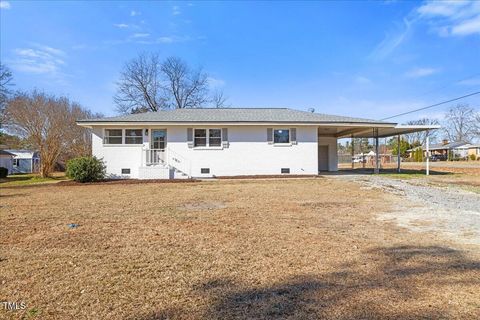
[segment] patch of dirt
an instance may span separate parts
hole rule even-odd
[[[213,210],[227,208],[227,207],[224,202],[214,201],[204,201],[202,202],[195,202],[187,203],[179,207],[181,209],[189,211]]]
[[[444,235],[458,242],[480,245],[480,194],[468,191],[461,188],[445,184],[449,179],[434,177],[428,179],[423,178],[400,180],[378,175],[353,175],[351,176],[343,176],[342,179],[361,183],[363,188],[372,188],[398,196],[390,210],[380,215],[380,219],[393,220],[401,226],[416,232],[430,232]],[[432,185],[432,181],[437,182]],[[468,237],[463,236],[468,233]]]

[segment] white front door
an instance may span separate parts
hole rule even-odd
[[[165,150],[167,141],[166,139],[166,135],[167,133],[165,129],[152,129],[151,136],[151,149],[158,150]]]

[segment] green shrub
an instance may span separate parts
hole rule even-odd
[[[470,156],[470,160],[476,160],[476,158],[477,158],[475,154],[470,154],[469,158]]]
[[[84,183],[85,182],[89,182],[103,180],[106,174],[106,168],[103,160],[95,157],[81,157],[72,159],[67,162],[67,171],[66,173],[68,177],[76,181]]]
[[[0,167],[0,178],[6,178],[8,174],[8,169],[4,167]]]
[[[423,162],[424,160],[423,149],[419,147],[414,151],[413,157],[416,162]]]

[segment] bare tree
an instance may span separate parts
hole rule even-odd
[[[217,107],[225,106],[226,98],[223,93],[219,91],[210,96],[208,80],[208,75],[201,68],[193,69],[183,60],[177,57],[170,57],[161,62],[158,54],[141,54],[139,57],[127,62],[121,74],[120,80],[117,82],[118,88],[117,93],[114,98],[118,111],[122,113],[139,113],[153,111],[158,111],[162,109],[193,108],[199,108],[210,103]]]
[[[229,106],[226,104],[227,98],[224,94],[224,92],[220,90],[215,90],[212,96],[211,100],[211,104],[212,104],[214,108],[224,108]]]
[[[459,104],[456,106],[450,108],[445,117],[444,130],[447,138],[451,141],[461,141],[470,142],[475,135],[475,128],[477,124],[475,121],[475,117],[476,115],[475,110],[466,104]]]
[[[427,130],[429,131],[425,131],[410,133],[405,135],[407,142],[411,145],[423,145],[427,142],[425,141],[428,135],[433,142],[437,137],[437,133],[436,130]],[[438,120],[435,119],[423,118],[422,119],[409,121],[408,120],[407,125],[438,125],[440,124]]]
[[[476,113],[475,118],[475,126],[474,133],[477,140],[480,140],[480,111]]]
[[[200,69],[196,70],[192,70],[185,61],[177,57],[169,57],[163,62],[161,69],[165,77],[167,82],[170,107],[179,109],[184,108],[197,108],[201,107],[208,102],[208,75]]]
[[[7,122],[6,126],[9,131],[18,135],[33,145],[40,152],[40,172],[43,177],[49,176],[53,170],[56,163],[62,154],[67,154],[82,155],[89,154],[89,149],[91,144],[87,132],[76,125],[76,120],[83,118],[90,113],[85,109],[63,97],[59,98],[35,91],[31,93],[16,93],[14,97],[9,100],[5,112]]]
[[[58,161],[65,163],[69,159],[76,157],[91,155],[92,137],[91,129],[86,128],[76,125],[75,125],[69,129],[69,139],[64,142],[64,147]],[[70,102],[70,114],[69,119],[75,121],[81,119],[87,119],[100,118],[105,117],[99,113],[94,113],[84,108],[79,104],[75,102]]]
[[[10,85],[11,86],[12,86],[13,76],[11,72],[5,65],[0,63],[0,129],[4,120],[4,109],[5,109],[8,98],[11,93]]]
[[[140,54],[137,58],[133,59],[126,63],[120,77],[120,79],[117,83],[118,88],[114,100],[117,106],[117,110],[122,113],[135,113],[160,110],[165,107],[166,100],[165,93],[165,88],[162,84],[161,69],[161,62],[158,54]]]

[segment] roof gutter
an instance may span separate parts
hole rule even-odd
[[[274,125],[316,126],[347,127],[380,127],[390,128],[394,127],[398,124],[394,123],[380,122],[340,122],[318,121],[304,121],[300,122],[290,121],[269,121],[255,122],[233,121],[225,122],[227,121],[185,122],[163,121],[98,121],[78,120],[77,125],[90,128],[94,126],[153,126],[157,125],[168,126],[200,126],[216,124],[215,125],[237,126]]]

